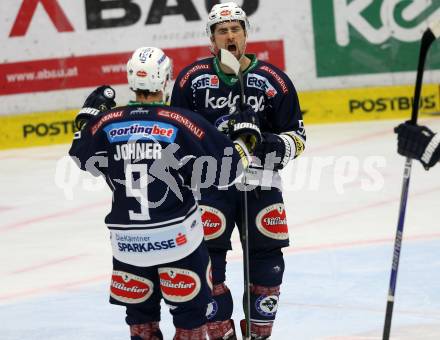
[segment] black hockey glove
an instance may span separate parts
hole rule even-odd
[[[253,107],[246,105],[241,112],[237,110],[230,115],[228,123],[228,132],[230,137],[233,141],[239,138],[246,144],[246,146],[251,153],[254,151],[257,145],[261,143],[261,134],[259,124],[259,119],[257,113],[251,108]]]
[[[82,129],[90,119],[102,112],[107,111],[116,106],[115,97],[115,92],[113,88],[108,85],[102,85],[89,94],[82,107],[75,119],[75,124],[78,129]]]
[[[262,141],[260,145],[258,145],[253,155],[256,156],[264,167],[269,170],[279,170],[285,167],[290,159],[291,153],[292,152],[290,144],[287,140],[288,137],[281,136],[273,133],[264,132],[262,135]]]
[[[408,121],[401,124],[394,129],[398,136],[398,153],[404,156],[416,159],[420,161],[426,170],[430,168],[440,160],[440,136],[434,133],[428,128],[424,126],[414,125]]]

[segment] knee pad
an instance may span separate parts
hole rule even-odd
[[[262,249],[254,249],[250,251],[250,282],[253,284],[268,287],[273,287],[281,285],[285,266],[284,263],[283,255],[280,248],[268,250]]]
[[[229,320],[231,318],[233,310],[233,302],[231,293],[225,283],[213,285],[212,302],[208,305],[207,316],[208,322],[212,322]]]
[[[159,322],[151,322],[147,323],[131,325],[130,326],[130,336],[131,340],[163,340],[163,336],[159,327]]]

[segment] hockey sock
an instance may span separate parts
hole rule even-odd
[[[203,326],[193,329],[189,330],[180,328],[176,328],[176,332],[174,337],[173,340],[186,340],[190,339],[193,340],[206,340],[207,327],[208,326],[204,325]]]
[[[252,336],[256,336],[256,339],[268,337],[271,335],[273,323],[274,322],[278,306],[278,302],[280,293],[280,286],[267,287],[251,284],[250,288],[251,290],[251,332]]]
[[[130,325],[130,332],[131,340],[163,340],[163,337],[159,327],[159,322],[147,322],[149,323]]]
[[[230,291],[224,283],[214,285],[213,290],[213,299],[208,308],[208,332],[210,339],[233,339],[231,336],[235,334],[234,325],[233,321],[231,320],[233,305],[232,297]]]

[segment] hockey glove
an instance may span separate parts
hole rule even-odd
[[[427,170],[440,160],[440,136],[434,133],[428,128],[424,126],[414,125],[408,121],[401,124],[394,129],[398,136],[398,153],[404,156],[415,159],[420,161],[426,170]]]
[[[250,106],[246,106],[242,112],[236,111],[230,115],[228,123],[228,130],[230,138],[234,141],[240,138],[246,145],[251,154],[255,149],[257,145],[261,143],[261,134],[259,126],[259,119],[257,113]]]
[[[116,106],[115,100],[115,92],[113,88],[108,85],[102,85],[94,90],[86,99],[83,106],[76,117],[75,121],[75,125],[79,130],[83,128],[90,119],[102,112],[107,111]]]
[[[271,170],[279,170],[285,167],[291,158],[291,147],[285,136],[281,136],[273,133],[264,132],[262,135],[262,141],[260,145],[258,145],[253,155],[259,159],[264,168]]]

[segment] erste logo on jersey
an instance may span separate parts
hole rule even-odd
[[[264,77],[254,73],[250,73],[247,78],[247,86],[250,87],[256,88],[261,90],[265,93],[267,97],[271,98],[275,96],[277,93],[276,89],[272,86],[268,79]]]
[[[125,142],[130,140],[134,141],[143,140],[161,141],[169,143],[173,143],[176,137],[178,129],[173,125],[155,121],[126,121],[128,122],[113,123],[103,129],[107,133],[107,137],[110,143]]]
[[[208,240],[217,238],[223,234],[226,228],[226,219],[223,213],[219,210],[213,207],[208,206],[204,205],[200,205],[202,212],[202,216],[201,216],[204,233],[205,240]]]
[[[140,303],[146,301],[150,297],[153,292],[153,282],[145,278],[122,271],[118,271],[114,270],[112,274],[110,293],[111,297],[119,301],[126,303]]]
[[[158,268],[161,292],[164,298],[172,302],[184,302],[189,301],[195,297],[199,292],[201,288],[201,282],[199,276],[194,272],[186,269],[165,267]]]
[[[219,88],[219,79],[217,75],[203,74],[193,79],[191,83],[191,88],[194,90],[208,88]]]
[[[280,203],[271,205],[265,208],[257,214],[256,221],[256,225],[259,231],[264,235],[271,238],[281,240],[286,240],[289,236],[285,209],[283,204]]]

